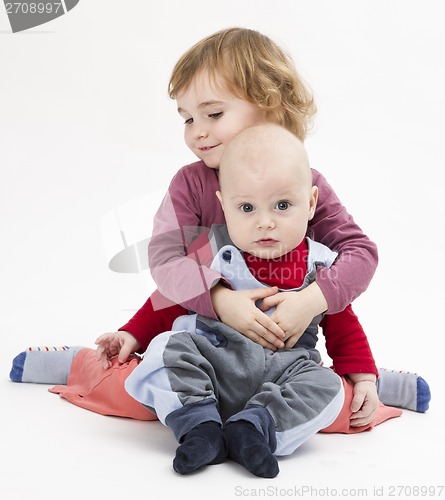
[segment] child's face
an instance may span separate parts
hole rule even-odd
[[[237,247],[246,252],[260,258],[269,259],[279,258],[299,245],[306,235],[308,221],[314,214],[317,198],[317,187],[309,188],[295,173],[295,168],[290,176],[276,164],[264,169],[254,170],[239,164],[236,167],[236,175],[230,176],[230,181],[224,183],[223,191],[218,194],[223,207],[226,221],[231,239]]]
[[[226,146],[240,131],[264,121],[264,113],[257,105],[236,97],[224,90],[222,86],[212,84],[207,73],[199,73],[189,87],[177,96],[178,111],[185,122],[184,138],[187,145],[195,155],[209,167],[215,169],[219,168],[220,160]]]

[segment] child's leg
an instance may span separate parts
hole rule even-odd
[[[344,398],[344,392],[341,380],[331,369],[321,367],[312,358],[308,350],[295,348],[293,350],[276,352],[264,350],[265,362],[264,382],[256,393],[249,399],[245,408],[229,418],[224,427],[229,449],[229,458],[242,465],[253,474],[262,477],[275,477],[279,471],[276,456],[290,455],[303,443],[322,428],[331,424],[341,410]]]
[[[426,412],[429,407],[429,403],[431,399],[431,394],[428,383],[421,377],[415,373],[383,369],[379,369],[379,377],[377,380],[377,390],[380,401],[385,405],[398,407],[420,412]]]
[[[14,359],[10,375],[10,379],[15,382],[51,384],[59,384],[66,385],[70,369],[74,357],[83,347],[75,346],[73,347],[63,346],[61,347],[31,347],[17,355]]]
[[[199,348],[200,343],[207,347],[212,345],[205,337],[180,331],[178,332],[167,332],[156,337],[150,344],[143,360],[127,379],[125,385],[128,393],[138,400],[147,408],[155,410],[160,421],[171,429],[179,443],[173,463],[174,470],[180,474],[188,474],[205,466],[220,463],[225,460],[227,453],[221,418],[216,407],[216,397],[212,390],[216,385],[216,380],[212,377],[213,371],[211,365],[203,356]]]
[[[256,344],[249,345],[249,352],[244,348],[238,348],[240,343],[251,342],[233,330],[230,345],[235,344],[235,348],[217,347],[224,339],[223,333],[212,328],[217,322],[206,318],[205,321],[196,320],[198,330],[208,333],[210,337],[189,333],[185,330],[165,333],[158,336],[151,342],[143,360],[128,378],[125,385],[128,392],[148,408],[155,410],[160,421],[171,429],[179,443],[173,465],[176,472],[186,474],[205,466],[222,462],[227,455],[226,439],[221,429],[223,414],[233,414],[232,408],[242,409],[262,378],[264,362],[263,348]],[[257,363],[253,352],[259,352],[261,356]],[[247,389],[250,396],[243,395]],[[237,401],[231,400],[238,394]]]

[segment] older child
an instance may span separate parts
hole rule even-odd
[[[318,268],[315,282],[298,293],[276,294],[275,288],[261,288],[243,292],[231,290],[220,273],[188,257],[190,244],[200,232],[216,223],[224,223],[224,214],[214,193],[219,190],[218,173],[219,161],[226,146],[241,130],[261,122],[279,123],[303,140],[315,109],[312,97],[301,80],[290,58],[269,38],[253,30],[232,28],[211,35],[195,45],[179,60],[173,71],[169,86],[170,96],[177,100],[179,113],[184,118],[186,143],[201,161],[184,167],[174,176],[164,201],[155,217],[154,233],[150,249],[150,261],[153,275],[163,295],[156,291],[130,321],[117,332],[103,335],[97,339],[97,354],[107,371],[101,371],[92,351],[88,349],[49,352],[40,350],[22,352],[15,361],[11,376],[12,380],[67,384],[54,390],[72,402],[101,413],[134,416],[131,404],[121,405],[122,382],[138,361],[129,354],[142,353],[156,335],[171,328],[174,319],[186,311],[182,306],[214,319],[218,318],[253,341],[273,350],[294,345],[314,316],[325,311],[328,317],[343,309],[367,287],[377,264],[377,248],[354,222],[322,175],[313,169],[313,181],[318,187],[318,202],[314,216],[309,223],[308,235],[339,253],[338,257],[332,268]],[[392,399],[386,403],[422,410],[418,390],[420,377],[395,377],[389,385]],[[263,299],[263,310],[276,305],[276,311],[269,316],[254,305],[258,299]],[[114,404],[109,386],[118,387]]]
[[[177,473],[186,474],[210,464],[220,463],[228,456],[257,476],[275,477],[279,470],[275,455],[288,455],[315,433],[333,424],[343,405],[344,395],[341,379],[334,371],[321,366],[321,357],[316,349],[318,325],[322,319],[321,314],[314,318],[292,349],[270,350],[250,341],[223,323],[198,315],[186,315],[176,320],[172,331],[157,336],[148,347],[143,360],[126,381],[126,388],[132,396],[157,414],[162,423],[171,428],[180,444],[173,465]],[[312,184],[312,175],[303,146],[294,134],[279,126],[269,124],[252,127],[239,133],[225,149],[220,164],[220,190],[217,195],[224,211],[228,236],[223,225],[214,225],[208,242],[214,255],[210,267],[222,273],[236,291],[277,285],[288,293],[299,293],[313,282],[318,268],[331,268],[337,257],[336,253],[306,237],[308,223],[314,216],[318,195],[318,187]],[[367,365],[367,373],[343,373],[367,394],[367,399],[378,400],[375,385],[377,370],[372,362]],[[363,345],[344,342],[342,351],[331,353],[334,366],[362,357]],[[394,409],[392,416],[400,415],[400,411]],[[201,257],[206,253],[201,246]]]
[[[187,248],[202,228],[207,228],[216,223],[224,223],[224,215],[214,195],[218,187],[218,169],[221,156],[228,143],[241,130],[261,122],[270,122],[282,125],[304,140],[315,110],[313,99],[288,56],[269,38],[253,30],[232,28],[214,34],[197,43],[176,64],[169,83],[170,96],[176,99],[180,116],[184,119],[186,143],[201,161],[182,168],[173,178],[164,201],[155,217],[154,229],[149,251],[151,272],[160,292],[171,301],[203,315],[221,320],[262,345],[281,347],[283,339],[295,342],[315,315],[327,311],[331,314],[342,310],[367,288],[377,265],[377,248],[354,222],[322,175],[313,170],[313,182],[319,186],[319,204],[308,229],[310,235],[339,253],[339,257],[332,270],[324,269],[317,272],[317,280],[301,294],[289,294],[278,306],[276,314],[270,318],[254,306],[257,296],[247,297],[224,287],[218,273],[187,258]],[[154,333],[146,316],[152,314],[150,309],[164,306],[152,300],[122,328],[137,337],[153,338]],[[274,305],[278,296],[265,301],[268,306]]]

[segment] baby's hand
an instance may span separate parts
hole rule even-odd
[[[375,381],[375,375],[371,374],[361,374],[357,373],[348,375],[354,384],[353,394],[353,398],[350,409],[352,413],[350,423],[351,427],[359,427],[364,426],[372,422],[376,415],[379,403]]]
[[[265,311],[273,306],[277,309],[269,316],[285,333],[285,348],[292,349],[309,325],[314,317],[310,309],[304,307],[304,303],[301,299],[300,292],[283,292],[271,297],[266,298],[261,306],[261,310]]]
[[[290,291],[275,294],[264,299],[261,306],[262,312],[272,307],[277,307],[269,317],[285,332],[285,347],[288,349],[293,348],[299,339],[310,324],[314,317],[323,312],[327,309],[327,302],[318,286],[315,282],[302,290],[297,292]]]
[[[121,363],[125,363],[130,355],[135,352],[140,348],[140,344],[133,335],[125,331],[114,332],[106,333],[98,337],[95,342],[98,346],[96,352],[96,356],[99,361],[101,361],[103,368],[106,369],[111,366],[111,358],[118,355],[118,361]]]
[[[283,348],[284,332],[278,325],[255,305],[255,302],[271,295],[277,294],[279,288],[275,287],[233,291],[221,285],[216,285],[212,290],[212,301],[214,309],[221,321],[239,332],[248,338],[264,347],[275,351],[279,348]]]

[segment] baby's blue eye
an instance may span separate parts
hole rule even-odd
[[[248,213],[252,212],[254,208],[251,204],[246,203],[246,204],[241,205],[241,207],[240,207],[243,212]]]
[[[193,123],[193,118],[188,118],[190,119],[186,119],[184,122],[185,125],[188,125]]]
[[[219,112],[210,114],[209,113],[209,117],[213,119],[217,119],[221,117],[223,114],[222,112]]]
[[[276,208],[281,211],[287,210],[289,207],[289,202],[285,201],[281,201],[277,203]]]

